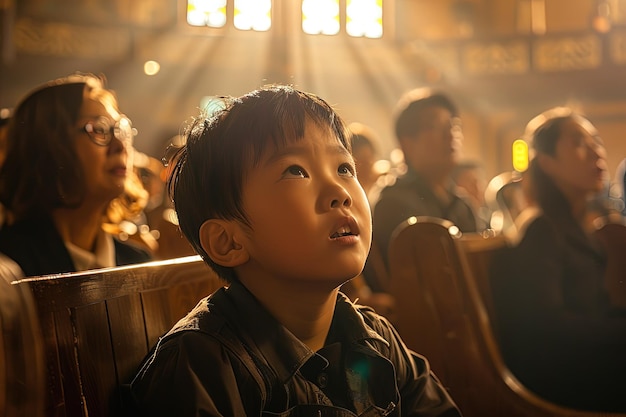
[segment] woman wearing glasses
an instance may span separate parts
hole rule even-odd
[[[119,218],[120,211],[131,216],[143,208],[142,201],[147,196],[127,191],[132,172],[132,141],[134,133],[130,120],[120,113],[115,95],[111,90],[106,89],[101,79],[91,75],[78,74],[48,82],[27,95],[15,109],[8,127],[6,160],[0,170],[0,201],[10,213],[10,222],[0,230],[0,252],[6,256],[0,263],[10,258],[19,265],[25,276],[77,271],[149,261],[151,257],[145,250],[117,240],[102,229],[110,217]]]

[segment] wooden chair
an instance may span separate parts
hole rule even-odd
[[[454,243],[454,236],[460,234],[459,230],[452,222],[432,217],[412,217],[397,227],[392,236],[389,248],[390,293],[395,299],[395,325],[407,346],[428,358],[432,368],[445,385],[449,387],[458,403],[466,404],[464,388],[469,385],[465,353],[469,323],[464,310],[464,298],[457,283],[460,279],[461,268]]]
[[[21,269],[9,259],[0,254],[0,416],[15,417],[43,417],[45,398],[45,370],[43,342],[34,301],[30,289],[10,284],[15,280],[20,278]]]
[[[129,383],[145,355],[163,334],[179,319],[192,309],[199,300],[224,284],[198,256],[188,257],[123,267],[23,279],[14,283],[20,290],[32,290],[43,334],[47,367],[47,400],[46,415],[51,416],[120,416],[123,397],[120,385]]]
[[[561,417],[597,417],[611,415],[572,410],[549,403],[526,389],[511,373],[503,362],[492,325],[492,313],[486,308],[477,281],[486,289],[489,281],[486,277],[491,254],[505,243],[502,236],[462,235],[450,221],[429,217],[413,217],[399,226],[392,239],[389,252],[392,296],[396,297],[397,318],[394,322],[399,332],[409,347],[426,356],[431,363],[432,368],[446,386],[466,417],[496,416]],[[480,280],[473,277],[480,274]]]
[[[485,190],[485,201],[492,212],[492,216],[490,222],[490,226],[497,234],[504,233],[515,226],[515,220],[521,212],[528,205],[522,189],[522,175],[514,171],[505,171],[491,179]]]
[[[488,232],[484,233],[471,233],[462,235],[459,239],[455,241],[460,253],[465,276],[471,275],[479,293],[487,314],[493,319],[495,316],[495,310],[493,305],[491,285],[489,278],[489,271],[493,254],[498,250],[507,245],[506,239],[504,235]]]
[[[489,266],[495,251],[507,244],[502,236],[484,235],[464,235],[455,241],[463,270],[463,291],[467,297],[467,305],[472,323],[471,327],[477,350],[472,353],[472,363],[476,365],[473,371],[481,374],[482,383],[478,385],[483,392],[483,398],[489,399],[481,404],[481,409],[471,415],[535,416],[576,417],[626,416],[625,414],[579,411],[557,405],[543,399],[527,389],[508,369],[502,357],[494,324],[497,319],[493,305],[489,276]]]

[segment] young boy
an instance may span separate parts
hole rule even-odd
[[[181,229],[203,259],[230,285],[206,298],[161,339],[131,384],[131,393],[139,414],[149,416],[460,416],[458,409],[430,370],[426,359],[408,350],[388,321],[368,308],[352,304],[337,288],[362,271],[371,244],[371,214],[365,194],[358,182],[344,123],[328,104],[316,96],[285,86],[270,86],[228,101],[225,108],[209,118],[197,120],[188,131],[187,143],[178,156],[169,181]]]

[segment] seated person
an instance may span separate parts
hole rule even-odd
[[[483,168],[478,162],[467,160],[456,163],[451,175],[456,187],[457,194],[465,199],[471,206],[477,222],[477,230],[485,230],[489,228],[492,213],[485,201],[485,185]]]
[[[586,118],[560,107],[535,118],[531,125],[539,124],[531,137],[535,155],[524,178],[529,206],[518,218],[517,234],[510,247],[494,255],[491,278],[498,330],[505,362],[514,374],[523,384],[543,398],[558,404],[584,410],[626,412],[626,317],[613,309],[604,282],[606,256],[592,237],[586,224],[589,198],[602,188],[606,165],[604,148],[595,128]]]
[[[451,173],[455,166],[457,153],[461,144],[462,135],[458,121],[458,111],[453,102],[445,95],[438,93],[432,93],[428,90],[419,89],[408,92],[400,101],[398,105],[399,110],[395,124],[395,132],[407,165],[407,173],[398,179],[394,184],[383,189],[373,211],[374,237],[387,263],[388,249],[392,234],[400,223],[412,216],[432,216],[449,220],[456,224],[462,232],[477,232],[477,223],[472,208],[468,203],[457,195]]]
[[[46,83],[27,95],[15,109],[8,125],[6,158],[0,170],[0,202],[8,212],[11,222],[0,230],[0,251],[4,256],[3,262],[14,262],[26,276],[79,271],[148,261],[152,258],[147,251],[116,239],[102,229],[110,217],[123,218],[119,213],[130,215],[143,209],[140,192],[134,199],[125,190],[131,165],[132,142],[134,133],[129,119],[120,113],[114,93],[104,87],[102,80],[94,76],[77,74]]]
[[[229,416],[292,415],[329,416],[388,415],[460,416],[458,409],[431,371],[425,358],[407,349],[390,323],[369,308],[355,305],[337,289],[362,271],[371,241],[371,217],[366,195],[357,180],[347,131],[341,119],[323,99],[286,86],[270,86],[227,101],[224,109],[211,116],[198,118],[188,131],[187,143],[178,155],[169,180],[181,229],[199,254],[230,285],[204,299],[164,337],[147,357],[129,388],[139,416]]]

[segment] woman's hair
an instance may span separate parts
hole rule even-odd
[[[105,215],[105,222],[112,226],[118,226],[125,220],[132,220],[144,210],[148,202],[149,194],[142,184],[141,180],[133,170],[128,172],[124,190],[122,194],[111,201],[108,206]],[[118,230],[112,227],[111,231]]]
[[[0,170],[0,201],[11,213],[14,219],[18,220],[50,215],[53,210],[60,208],[74,208],[81,204],[86,194],[85,176],[77,154],[74,141],[76,136],[76,124],[85,96],[101,102],[107,109],[118,111],[116,95],[104,86],[105,82],[103,78],[90,74],[75,74],[45,83],[26,95],[16,107],[8,125],[6,159]]]
[[[305,125],[308,120],[331,130],[341,145],[350,151],[349,134],[342,120],[324,100],[312,94],[300,91],[288,86],[272,85],[251,92],[238,98],[225,98],[222,107],[211,115],[201,114],[189,127],[186,134],[186,145],[180,149],[174,158],[173,165],[168,181],[168,190],[173,198],[181,229],[196,251],[224,280],[229,281],[236,279],[233,269],[214,264],[202,247],[199,237],[199,229],[207,219],[237,220],[246,225],[250,226],[242,204],[242,192],[246,177],[251,169],[256,166],[266,151],[283,147],[288,143],[302,139],[305,133]]]
[[[563,125],[570,120],[587,120],[572,112],[562,109],[558,112],[547,112],[537,117],[543,117],[543,119],[538,119],[542,122],[531,134],[531,141],[534,155],[529,165],[527,176],[529,183],[524,189],[528,196],[530,201],[536,202],[543,211],[549,214],[562,215],[569,212],[569,204],[566,198],[560,191],[552,179],[539,165],[537,161],[537,154],[543,154],[554,157],[556,154],[556,147],[561,134]]]

